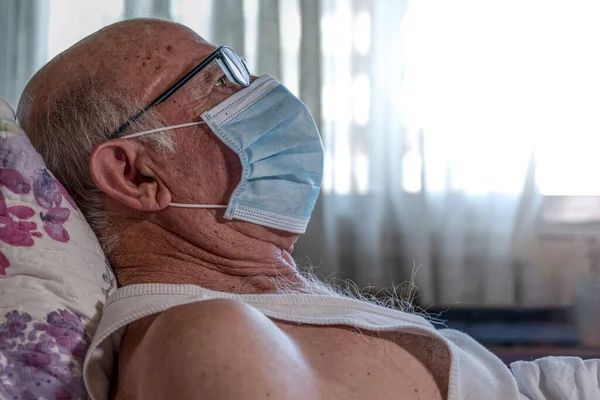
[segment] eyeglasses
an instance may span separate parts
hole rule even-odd
[[[164,102],[187,82],[203,69],[211,63],[216,60],[226,77],[233,83],[246,87],[250,85],[250,73],[245,59],[236,54],[232,49],[226,46],[221,46],[212,53],[198,65],[169,88],[148,105],[133,116],[109,136],[108,140],[118,138],[120,134],[146,112],[151,108]]]

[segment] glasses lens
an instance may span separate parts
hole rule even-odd
[[[231,49],[227,47],[222,47],[223,60],[225,65],[229,71],[236,82],[237,83],[244,86],[248,86],[250,83],[250,79],[249,72],[245,65],[237,54]]]

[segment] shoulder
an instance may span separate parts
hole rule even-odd
[[[194,398],[193,393],[205,393],[207,398],[263,398],[268,394],[274,396],[304,389],[299,383],[311,379],[311,372],[302,361],[302,356],[288,337],[270,320],[251,306],[238,300],[214,299],[171,308],[158,315],[150,322],[130,326],[122,345],[127,345],[129,335],[129,345],[134,348],[127,360],[119,359],[119,392],[130,392],[131,397],[136,397],[132,391],[142,398],[151,393],[160,398],[159,392],[167,398]],[[137,382],[135,387],[123,387],[128,382]],[[146,332],[136,332],[138,327]]]

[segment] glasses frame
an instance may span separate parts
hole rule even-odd
[[[115,139],[133,123],[151,108],[164,102],[186,83],[207,66],[211,63],[216,60],[219,65],[229,80],[233,83],[246,87],[250,85],[250,74],[246,60],[238,55],[232,49],[227,46],[220,46],[206,58],[195,67],[166,90],[147,106],[138,112],[130,118],[109,136],[109,140]],[[233,56],[236,57],[243,69],[239,71],[243,75],[240,79],[236,73],[231,68],[239,69]]]

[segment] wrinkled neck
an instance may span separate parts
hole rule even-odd
[[[111,253],[111,260],[119,286],[147,283],[191,284],[217,291],[233,293],[276,293],[279,287],[293,288],[302,286],[302,279],[291,256],[291,250],[283,249],[272,243],[249,237],[223,227],[203,230],[194,234],[192,238],[146,221],[139,221],[127,227],[120,236],[123,238]]]

